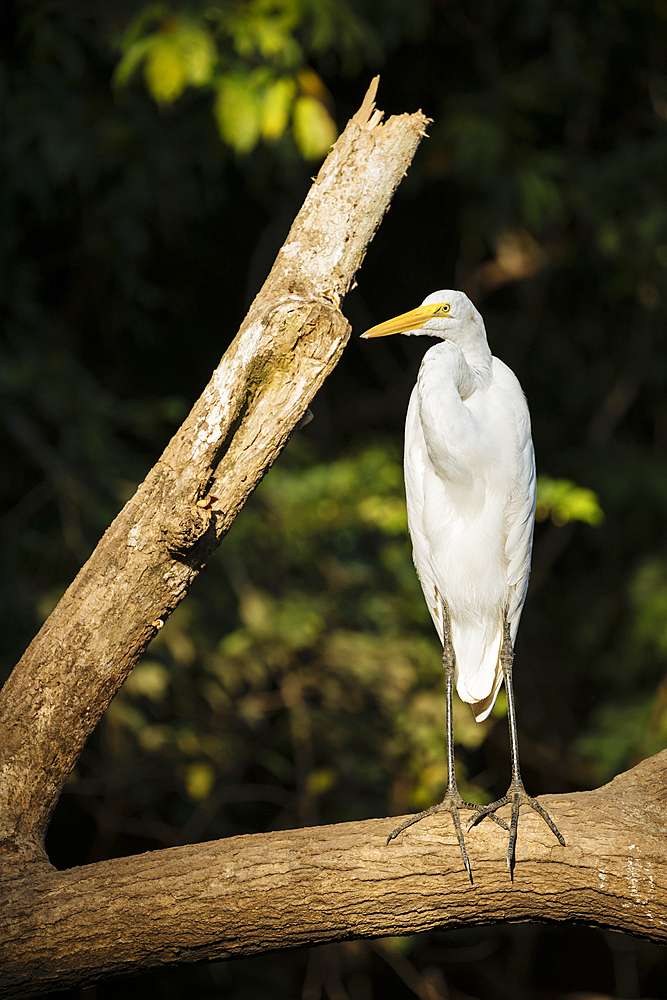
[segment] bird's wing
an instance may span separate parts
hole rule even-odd
[[[531,431],[529,410],[519,383],[509,368],[494,358],[494,376],[498,375],[510,390],[507,397],[511,402],[517,434],[517,474],[506,509],[507,535],[505,545],[505,553],[508,561],[507,576],[509,591],[508,621],[511,629],[512,641],[514,643],[527,590],[531,559],[536,495],[536,481],[535,462]]]
[[[404,469],[409,532],[412,540],[414,564],[425,596],[425,600],[441,642],[443,642],[442,599],[439,594],[431,563],[431,549],[423,527],[424,491],[424,481],[425,467],[428,460],[425,441],[419,415],[417,386],[411,396],[406,419]]]

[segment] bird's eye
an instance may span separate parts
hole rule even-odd
[[[438,308],[435,315],[445,315],[449,313],[451,309],[451,305],[448,303],[442,303]]]

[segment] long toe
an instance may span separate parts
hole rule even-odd
[[[502,827],[505,831],[509,831],[509,826],[505,820],[497,815],[496,810],[510,802],[511,799],[509,794],[483,807],[475,806],[475,812],[473,816],[469,818],[466,828],[468,832],[483,819],[488,817]]]
[[[472,872],[465,844],[459,813],[459,808],[478,809],[476,805],[463,801],[458,793],[453,794],[448,793],[442,801],[405,821],[391,833],[387,839],[387,845],[407,828],[419,822],[428,816],[443,812],[449,812],[452,817],[464,865],[472,884]],[[502,820],[498,821],[507,829],[507,825]]]
[[[522,805],[526,805],[539,814],[562,846],[565,846],[565,841],[556,825],[547,812],[536,799],[528,795],[521,781],[512,781],[506,795],[494,802],[477,810],[475,814],[469,819],[467,826],[468,831],[486,816],[495,817],[495,811],[504,805],[511,804],[512,810],[509,828],[503,820],[504,828],[509,831],[509,835],[507,855],[507,867],[512,875],[515,862],[515,851],[517,836],[519,810]]]

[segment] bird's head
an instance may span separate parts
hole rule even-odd
[[[480,314],[464,292],[453,290],[441,290],[428,295],[419,307],[373,327],[360,336],[368,339],[400,333],[407,335],[426,335],[455,341],[466,340],[472,335],[484,333],[484,326]]]

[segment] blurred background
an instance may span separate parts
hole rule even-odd
[[[0,431],[1,477],[0,647],[4,677],[200,394],[267,273],[322,159],[379,71],[378,105],[389,114],[422,109],[434,121],[343,306],[355,330],[342,360],[311,406],[315,419],[292,439],[179,609],[154,641],[91,739],[56,810],[46,846],[57,867],[236,834],[417,811],[439,799],[445,786],[444,687],[439,648],[411,562],[401,471],[402,430],[407,402],[427,341],[418,337],[359,343],[358,334],[444,286],[467,290],[484,315],[492,350],[517,372],[531,405],[540,487],[532,578],[517,645],[515,673],[524,779],[532,794],[592,788],[667,744],[667,464],[667,1],[663,0],[235,0],[154,4],[124,0],[4,0],[0,7],[1,257]],[[210,966],[168,969],[62,996],[172,998],[443,998],[667,997],[667,962],[663,948],[593,929],[528,925],[484,928],[268,955]],[[466,706],[456,706],[457,774],[463,796],[484,803],[505,792],[510,774],[504,701],[478,726]]]

